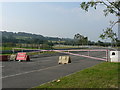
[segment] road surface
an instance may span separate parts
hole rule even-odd
[[[3,62],[2,65],[2,77],[0,79],[2,79],[2,88],[22,88],[22,90],[23,90],[23,87],[26,90],[27,88],[31,88],[47,82],[54,80],[59,78],[73,73],[84,69],[95,65],[104,61],[99,60],[96,60],[88,58],[77,56],[69,55],[71,58],[72,62],[69,64],[58,64],[58,57],[60,56],[54,56],[44,57],[34,58],[29,62],[23,62],[13,61]],[[94,56],[98,56],[102,53],[98,52],[100,53],[94,53]]]

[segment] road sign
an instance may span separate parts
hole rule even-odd
[[[16,60],[20,60],[21,62],[21,60],[30,61],[30,60],[29,56],[25,53],[18,53],[17,56]]]

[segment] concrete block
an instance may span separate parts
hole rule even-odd
[[[71,63],[71,59],[70,56],[59,56],[59,59],[58,64],[66,64]]]
[[[17,55],[14,54],[10,55],[9,61],[10,60],[14,60],[15,62],[16,58],[16,56]]]

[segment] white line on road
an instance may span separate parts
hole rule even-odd
[[[4,76],[5,77],[0,77],[0,79],[11,77],[17,76],[20,75],[26,74],[30,73],[35,72],[46,70],[52,68],[62,66],[62,63],[61,65],[57,65],[55,66],[49,67],[42,69],[35,70],[26,72],[16,74],[12,75]]]

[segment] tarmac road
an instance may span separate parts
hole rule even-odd
[[[34,87],[47,82],[57,79],[60,77],[62,77],[73,73],[84,69],[95,65],[99,63],[103,62],[103,61],[91,59],[90,58],[86,58],[82,57],[69,55],[71,57],[72,63],[70,64],[58,64],[58,56],[44,57],[38,58],[34,58],[29,62],[19,62],[15,61],[3,62],[2,65],[2,78],[1,77],[0,79],[2,79],[2,85],[3,87],[1,88],[21,88],[26,90],[28,88]],[[99,53],[94,53],[97,55],[99,55]],[[14,89],[16,90],[18,89]]]

